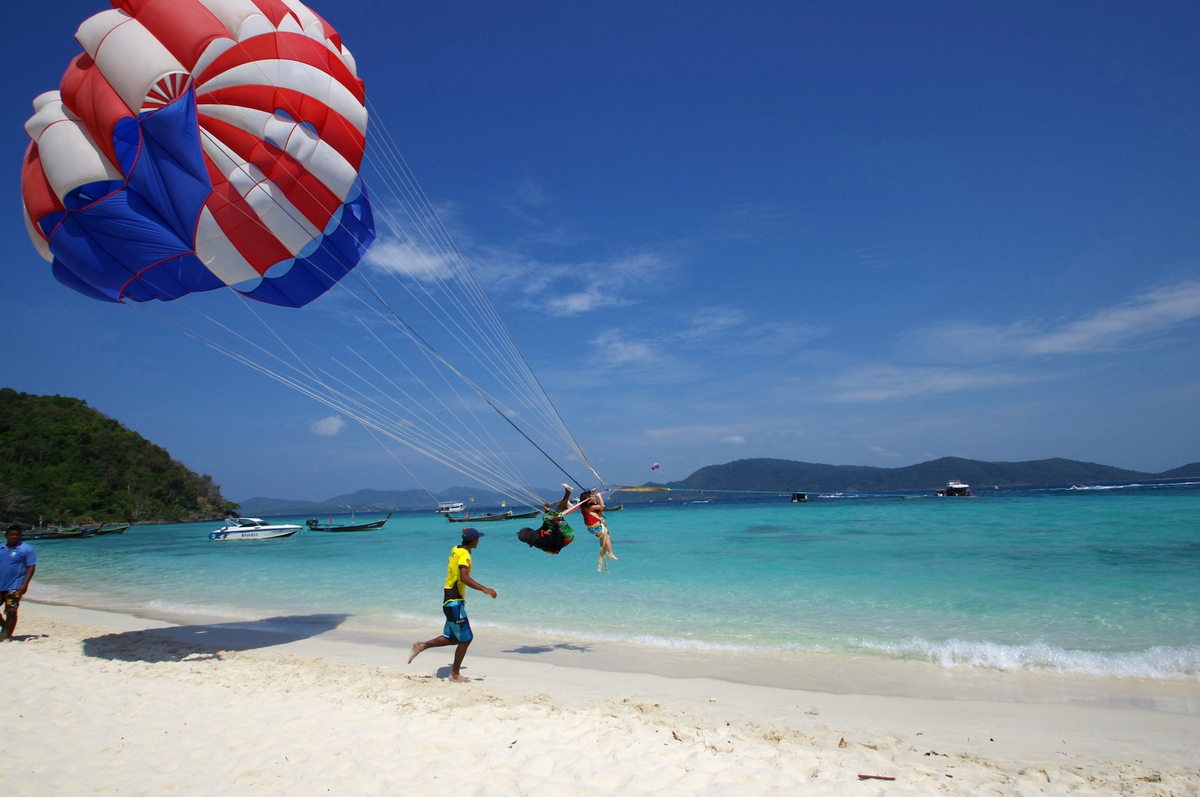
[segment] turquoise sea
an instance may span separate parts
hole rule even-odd
[[[1110,677],[1200,680],[1200,483],[1185,484],[1072,489],[1005,490],[977,499],[850,495],[793,505],[786,498],[706,503],[675,501],[630,506],[609,518],[617,560],[608,575],[596,573],[597,542],[585,532],[556,558],[530,548],[514,537],[521,522],[479,524],[485,535],[475,557],[475,577],[499,592],[499,600],[469,599],[473,625],[674,647],[843,651],[931,662],[935,665],[1039,670]],[[40,562],[33,597],[119,611],[212,614],[248,618],[342,612],[377,625],[399,618],[441,625],[440,598],[447,557],[460,528],[431,513],[395,514],[382,531],[350,534],[304,533],[285,539],[241,543],[208,541],[218,522],[134,527],[124,534],[83,540],[34,542]]]

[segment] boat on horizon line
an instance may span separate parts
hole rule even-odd
[[[332,523],[332,514],[328,524],[320,524],[317,519],[311,518],[306,521],[307,528],[312,531],[325,532],[352,532],[374,530],[381,529],[393,514],[389,512],[386,518],[382,520],[359,524],[355,524],[353,514],[350,524],[344,524],[336,525]]]
[[[286,524],[274,524],[258,518],[231,517],[226,520],[227,525],[209,534],[209,540],[216,541],[270,539],[290,536],[301,530],[301,526]]]
[[[539,511],[533,511],[521,513],[515,513],[510,510],[508,512],[499,514],[488,514],[475,517],[471,517],[468,513],[462,517],[457,517],[448,513],[446,516],[448,522],[453,523],[466,523],[483,522],[502,521],[516,519],[529,519],[538,517]]]
[[[950,480],[945,488],[937,490],[936,493],[939,497],[974,497],[972,494],[968,485],[957,480]]]
[[[434,512],[438,514],[448,514],[456,512],[461,512],[465,511],[465,506],[463,502],[459,501],[453,501],[449,502],[439,502],[438,507]]]

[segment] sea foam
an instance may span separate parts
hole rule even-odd
[[[1008,672],[1037,671],[1110,678],[1127,678],[1173,680],[1200,680],[1200,646],[1171,647],[1157,646],[1143,651],[1125,652],[1104,652],[1069,649],[1038,641],[1020,645],[1008,645],[994,642],[951,639],[940,642],[933,642],[920,637],[912,637],[897,643],[857,642],[860,648],[910,660],[926,661],[946,668],[965,667],[979,667]]]

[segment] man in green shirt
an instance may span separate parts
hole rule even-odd
[[[470,587],[496,598],[497,592],[480,584],[471,577],[472,551],[476,548],[483,533],[473,528],[463,527],[461,544],[452,549],[448,563],[448,568],[443,597],[443,609],[446,619],[443,635],[423,642],[414,642],[408,663],[412,662],[420,652],[428,648],[457,644],[450,676],[451,681],[461,683],[469,681],[460,674],[461,665],[473,636],[465,608],[465,587]]]

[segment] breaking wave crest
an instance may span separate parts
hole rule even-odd
[[[951,639],[941,642],[933,642],[920,637],[912,637],[899,643],[858,642],[860,648],[910,660],[924,661],[947,668],[964,667],[983,667],[1007,672],[1037,671],[1110,678],[1177,680],[1200,680],[1200,646],[1171,647],[1159,646],[1138,652],[1102,652],[1067,649],[1040,641],[1019,645],[1008,645],[992,642]]]

